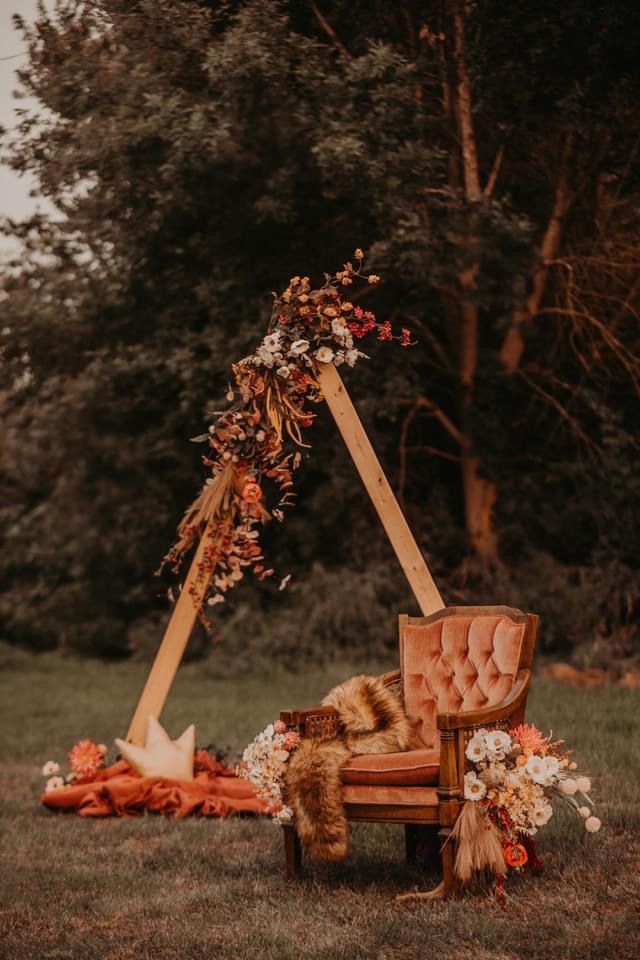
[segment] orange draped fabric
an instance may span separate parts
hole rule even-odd
[[[74,811],[85,817],[96,817],[113,815],[124,816],[134,815],[146,811],[174,816],[180,818],[196,813],[206,816],[223,817],[238,813],[265,814],[265,804],[257,795],[252,784],[237,777],[233,771],[212,758],[197,765],[195,778],[190,781],[138,776],[125,761],[120,761],[97,772],[92,781],[68,786],[43,794],[41,802],[51,810]]]

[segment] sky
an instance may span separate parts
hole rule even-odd
[[[13,27],[11,20],[13,13],[18,13],[28,21],[35,18],[36,0],[0,0],[0,125],[9,130],[15,126],[16,120],[14,111],[17,106],[33,105],[33,101],[25,100],[16,101],[12,96],[12,91],[17,85],[15,71],[25,62],[24,47],[21,36]],[[33,198],[29,195],[34,186],[34,182],[25,176],[19,177],[5,165],[0,164],[0,215],[21,218],[37,210],[50,210],[48,203]]]

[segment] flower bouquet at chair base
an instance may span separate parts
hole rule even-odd
[[[456,843],[455,874],[462,883],[468,883],[476,871],[490,870],[496,878],[496,894],[504,895],[504,880],[509,871],[536,873],[542,869],[542,862],[537,856],[534,838],[540,828],[548,823],[553,814],[552,799],[557,799],[567,804],[581,820],[587,832],[596,833],[602,824],[592,813],[591,782],[587,776],[574,776],[577,765],[563,748],[563,741],[552,741],[532,725],[523,724],[507,733],[501,730],[479,729],[468,742],[465,753],[469,767],[464,779],[464,795],[466,802],[451,834],[451,839]]]
[[[290,755],[301,743],[301,736],[296,731],[288,731],[286,725],[280,720],[268,725],[245,750],[237,772],[239,777],[247,780],[255,786],[257,794],[266,804],[266,812],[272,815],[273,821],[280,825],[291,822],[293,814],[292,810],[284,801],[284,776],[286,765]]]

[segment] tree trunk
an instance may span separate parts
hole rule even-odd
[[[473,300],[479,264],[475,263],[460,272],[458,280],[461,291],[458,355],[461,477],[465,509],[465,523],[470,546],[486,565],[497,562],[498,545],[493,522],[493,508],[497,498],[497,490],[493,483],[482,476],[480,459],[474,444],[472,425],[473,421],[474,383],[477,366],[479,327],[479,308]],[[471,86],[466,66],[464,28],[464,2],[457,0],[454,4],[454,57],[456,72],[455,99],[466,198],[469,203],[484,203],[484,196],[481,188],[476,139],[473,122]]]

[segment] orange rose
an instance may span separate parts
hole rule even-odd
[[[523,845],[519,843],[508,844],[503,847],[504,858],[507,865],[512,868],[517,868],[522,866],[528,861],[528,855],[526,850]]]

